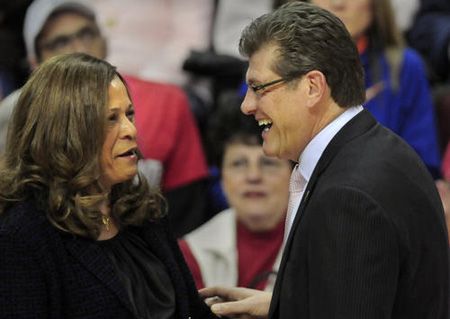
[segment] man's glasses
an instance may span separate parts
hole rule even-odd
[[[41,50],[46,50],[56,52],[62,52],[68,48],[75,40],[81,41],[83,44],[88,45],[90,44],[99,37],[100,33],[98,29],[92,26],[85,26],[73,34],[63,35],[58,36],[48,41],[41,43]]]
[[[259,97],[260,97],[266,92],[267,88],[279,83],[286,82],[286,79],[282,78],[280,78],[275,80],[261,84],[257,85],[253,84],[249,84],[248,87]]]

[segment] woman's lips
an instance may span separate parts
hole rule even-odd
[[[248,191],[243,193],[244,197],[249,198],[259,198],[267,196],[265,192],[257,191]]]

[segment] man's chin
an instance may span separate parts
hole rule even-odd
[[[273,157],[279,157],[279,155],[277,151],[270,147],[270,146],[267,142],[263,142],[263,151],[266,156]]]

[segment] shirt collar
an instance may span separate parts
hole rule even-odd
[[[299,166],[300,172],[307,182],[309,181],[314,170],[323,152],[335,135],[339,132],[341,128],[355,116],[364,109],[361,105],[349,108],[326,126],[310,141],[304,150],[300,155],[299,160]]]

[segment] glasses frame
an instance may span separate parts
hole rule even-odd
[[[272,81],[257,85],[252,84],[248,84],[248,87],[258,96],[265,92],[264,90],[273,85],[284,82],[286,82],[288,81],[284,78],[278,78],[280,79],[272,80]]]

